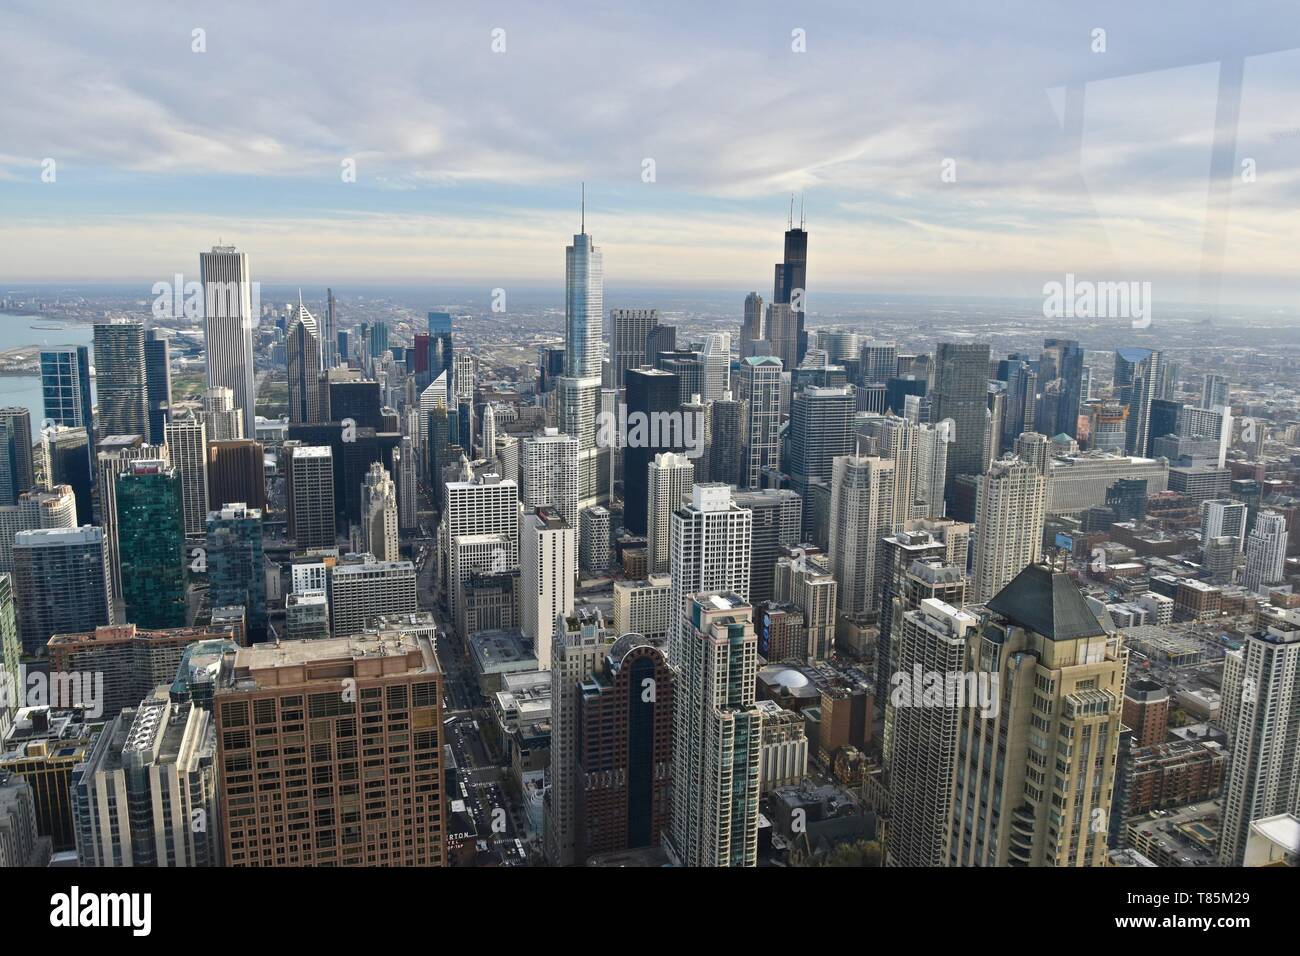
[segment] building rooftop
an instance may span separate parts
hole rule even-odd
[[[1052,640],[1068,640],[1105,635],[1107,631],[1089,607],[1078,587],[1066,572],[1052,570],[1047,565],[1030,564],[987,603],[988,609],[1012,622]]]

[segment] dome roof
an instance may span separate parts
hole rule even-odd
[[[782,686],[793,690],[807,686],[810,682],[806,676],[797,670],[791,669],[784,669],[774,675],[776,683]]]

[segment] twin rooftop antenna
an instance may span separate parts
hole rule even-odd
[[[801,220],[800,229],[803,230],[806,222],[804,207],[804,201],[807,194],[800,194],[800,218]],[[790,204],[790,211],[788,223],[790,229],[793,229],[793,217],[794,195],[792,192]]]

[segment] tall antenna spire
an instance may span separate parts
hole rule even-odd
[[[581,185],[581,234],[585,234],[585,181],[583,181]]]
[[[801,193],[800,201],[801,217],[801,230],[803,230],[806,222],[804,212],[804,202],[806,197],[806,193]]]
[[[790,210],[788,222],[788,228],[793,228],[793,216],[794,194],[792,193],[791,197],[790,206]]]

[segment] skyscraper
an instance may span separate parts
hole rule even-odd
[[[446,864],[443,758],[442,673],[438,663],[431,614],[407,614],[380,618],[373,630],[351,636],[241,647],[212,700],[219,744],[217,762],[226,865],[235,867],[354,866],[441,866]],[[286,771],[255,759],[257,750],[291,751],[303,747],[303,766],[292,769],[300,788],[282,786]],[[360,749],[373,746],[385,748],[385,766],[380,787],[358,782]],[[295,812],[301,798],[309,809],[300,824],[275,835],[276,820]],[[328,746],[303,746],[303,718],[308,716],[318,740],[333,742]],[[239,796],[242,786],[253,786],[264,798],[244,805]],[[257,735],[249,733],[256,719]]]
[[[711,332],[706,337],[702,354],[703,370],[703,379],[700,397],[707,403],[721,399],[731,389],[730,376],[730,334],[723,332]]]
[[[1078,438],[1078,418],[1082,398],[1083,350],[1076,340],[1047,338],[1040,357],[1039,386],[1042,394],[1041,413],[1037,415],[1036,428],[1051,439],[1061,433]]]
[[[93,523],[93,480],[88,450],[90,443],[85,429],[54,425],[41,430],[42,455],[46,464],[46,481],[50,486],[61,485],[70,486],[75,494],[78,524],[85,525]]]
[[[846,616],[858,617],[878,611],[882,579],[880,571],[881,541],[893,527],[894,488],[896,471],[894,463],[877,457],[841,456],[834,459],[831,492],[829,547],[832,569],[838,583],[839,611]]]
[[[596,442],[596,420],[600,405],[602,363],[603,271],[602,255],[585,232],[585,206],[584,202],[583,231],[574,236],[573,244],[566,249],[566,310],[564,374],[557,383],[558,394],[557,419],[561,431],[579,439],[579,508],[601,503],[608,495],[608,477],[599,466],[601,454]]]
[[[679,404],[679,379],[677,375],[658,369],[630,369],[626,375],[627,434],[620,436],[625,445],[623,452],[623,499],[631,506],[625,506],[624,526],[633,535],[644,535],[647,531],[645,505],[648,499],[649,464],[656,454],[683,450],[671,434],[665,434],[666,429],[651,429],[651,423],[666,421],[663,417],[677,409]]]
[[[766,469],[780,467],[781,388],[782,364],[780,359],[773,356],[755,356],[742,360],[738,379],[739,389],[738,398],[745,405],[746,414],[741,488],[757,489],[763,486],[762,475]]]
[[[523,517],[520,534],[521,631],[533,644],[535,656],[541,668],[549,667],[552,656],[551,643],[555,636],[558,617],[572,615],[574,603],[574,587],[577,571],[577,532],[560,515],[539,509]]]
[[[85,428],[89,433],[93,427],[89,350],[84,346],[45,350],[40,354],[44,415],[50,424]]]
[[[19,496],[35,485],[34,463],[32,457],[32,435],[30,413],[25,407],[0,407],[0,506],[17,504]]]
[[[206,521],[206,559],[210,603],[212,607],[237,606],[246,608],[249,644],[265,640],[267,632],[266,576],[263,540],[262,514],[260,510],[247,507],[244,502],[231,502],[209,512]]]
[[[1045,517],[1046,479],[1033,465],[1020,459],[1004,459],[994,463],[989,471],[979,479],[976,502],[974,569],[971,584],[971,601],[977,603],[987,602],[1024,569],[1039,559]]]
[[[95,527],[23,530],[15,536],[13,585],[18,600],[20,633],[24,654],[36,654],[53,634],[92,630],[98,626],[116,623],[109,592],[109,577],[102,529]]]
[[[1245,547],[1245,567],[1242,582],[1246,588],[1262,596],[1267,596],[1270,586],[1283,584],[1288,536],[1285,517],[1277,511],[1265,510],[1257,514],[1254,526],[1246,540]]]
[[[646,505],[647,560],[649,573],[656,574],[668,572],[670,563],[670,527],[673,513],[682,505],[683,495],[688,495],[694,484],[695,469],[690,459],[683,455],[667,452],[655,456],[648,466]]]
[[[219,508],[225,503],[235,501],[244,502],[248,507],[263,510],[266,506],[266,486],[264,448],[261,442],[244,439],[223,441],[209,441],[207,445],[208,465],[209,509]]]
[[[170,416],[171,398],[170,351],[168,338],[156,329],[148,329],[145,334],[145,365],[148,424],[147,440],[153,445],[165,442],[164,427]]]
[[[722,484],[695,484],[691,490],[691,501],[673,511],[670,535],[670,563],[672,586],[670,594],[669,661],[680,669],[679,643],[689,625],[686,617],[688,596],[703,590],[739,594],[745,601],[749,590],[752,535],[752,513],[733,502],[730,487]]]
[[[945,489],[945,500],[950,508],[955,498],[957,476],[963,474],[977,475],[983,471],[984,442],[989,366],[989,348],[987,344],[963,343],[940,343],[936,350],[935,382],[933,392],[932,419],[940,425],[949,443]]]
[[[740,356],[741,360],[756,354],[763,354],[755,350],[761,349],[765,352],[771,349],[767,339],[763,298],[756,292],[750,292],[746,297],[744,304],[743,322],[740,337]]]
[[[200,254],[201,279],[204,289],[204,341],[207,385],[228,387],[233,391],[235,407],[242,411],[244,418],[244,436],[255,437],[255,405],[256,393],[253,357],[253,332],[260,320],[254,300],[254,285],[250,280],[247,254],[236,252],[235,246],[214,246],[210,252]],[[331,293],[331,318],[333,309]]]
[[[1162,352],[1143,348],[1122,348],[1115,351],[1113,384],[1118,398],[1128,409],[1126,424],[1125,450],[1132,456],[1145,457],[1149,456],[1151,439],[1160,435],[1152,435],[1152,402],[1159,397],[1158,388],[1162,365]]]
[[[330,606],[329,614],[335,637],[358,634],[373,626],[378,619],[387,614],[409,615],[417,611],[417,578],[414,564],[409,561],[388,561],[353,560],[335,566],[331,571],[329,584]]]
[[[181,484],[182,505],[185,536],[200,536],[204,534],[209,499],[207,466],[206,427],[201,421],[193,417],[172,419],[164,428],[171,465],[176,468]]]
[[[793,227],[793,205],[792,201],[790,227],[784,236],[784,260],[775,267],[773,307],[769,312],[768,338],[772,341],[774,353],[781,356],[787,368],[797,367],[802,361],[807,350],[807,336],[804,327],[805,318],[807,247],[808,236],[803,227],[801,206],[801,225],[797,229]],[[780,329],[773,329],[773,319],[782,306],[789,306],[789,311]]]
[[[1120,732],[1126,657],[1122,637],[1105,630],[1067,573],[1032,563],[987,603],[989,616],[968,632],[965,665],[986,706],[961,708],[959,715],[958,754],[949,831],[945,844],[951,866],[1100,866],[1104,862]]]
[[[379,561],[396,561],[400,559],[399,548],[398,512],[396,487],[388,472],[381,463],[375,462],[370,465],[362,487],[361,512],[361,537],[363,550],[373,554]]]
[[[123,597],[126,621],[148,629],[184,627],[186,622],[185,577],[185,554],[180,481],[175,469],[162,460],[135,460],[116,480],[115,511]]]
[[[557,429],[547,428],[542,433],[524,438],[520,446],[520,497],[526,509],[545,508],[555,512],[572,527],[577,527],[579,490],[579,442],[574,436],[560,433]]]
[[[834,459],[854,454],[853,422],[855,407],[853,394],[849,388],[808,386],[795,394],[791,401],[788,447],[788,457],[783,463],[783,469],[790,477],[791,486],[804,500],[803,524],[810,529],[814,524],[814,499],[808,487],[815,481],[829,481],[832,477]]]
[[[751,512],[751,552],[749,598],[751,605],[758,607],[773,599],[775,569],[783,548],[793,548],[804,540],[802,519],[803,503],[796,492],[788,489],[768,489],[733,492],[733,500],[738,506]],[[671,515],[671,510],[666,510],[665,515]],[[666,564],[662,570],[670,570]]]
[[[673,713],[673,780],[690,782],[674,788],[667,847],[681,865],[743,867],[757,864],[760,783],[759,773],[762,744],[762,713],[756,704],[758,645],[751,608],[744,599],[732,593],[696,592],[686,597],[683,625],[686,629],[680,636]]]
[[[286,338],[286,346],[290,421],[294,423],[312,423],[321,421],[320,402],[321,343],[315,318],[300,304],[299,310],[291,319]]]
[[[659,325],[659,311],[655,309],[611,309],[610,314],[610,355],[612,366],[613,384],[616,389],[626,388],[625,375],[628,370],[640,367],[645,364],[646,340],[651,330]]]
[[[709,478],[714,481],[742,487],[742,473],[744,469],[745,405],[732,397],[733,392],[727,392],[708,407],[710,447]]]
[[[114,322],[94,325],[94,343],[97,402],[100,432],[104,435],[130,434],[149,435],[149,414],[144,325],[134,322],[119,320]]]
[[[335,497],[333,482],[334,467],[332,449],[327,446],[303,446],[292,449],[290,465],[289,532],[299,550],[333,547],[336,541]]]
[[[1248,636],[1242,649],[1229,653],[1224,672],[1224,709],[1233,752],[1223,798],[1220,859],[1223,866],[1242,866],[1251,822],[1285,812],[1300,815],[1300,753],[1293,744],[1300,732],[1300,628],[1278,622]]]

